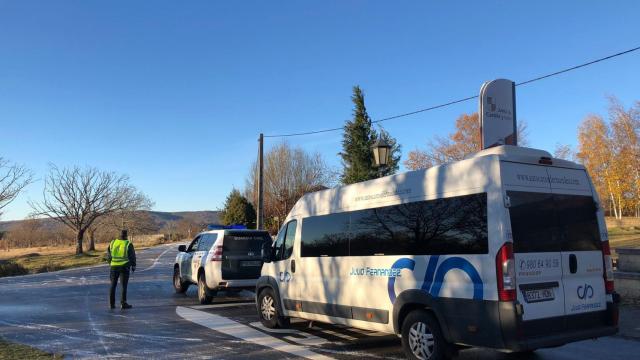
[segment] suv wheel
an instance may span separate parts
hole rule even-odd
[[[209,289],[207,288],[205,274],[203,273],[199,275],[198,280],[198,297],[200,304],[206,305],[211,303],[213,297]]]
[[[440,360],[445,359],[446,349],[448,345],[442,335],[440,327],[438,322],[432,314],[423,310],[416,310],[408,314],[402,325],[402,346],[406,356],[408,359],[431,360]]]
[[[176,293],[185,293],[189,287],[189,283],[187,282],[183,282],[180,277],[180,271],[178,267],[175,267],[174,270],[173,281],[173,285]]]
[[[271,288],[266,288],[260,292],[258,299],[258,310],[261,323],[268,328],[285,328],[289,326],[290,322],[288,317],[285,317],[280,314],[280,308],[278,303]]]

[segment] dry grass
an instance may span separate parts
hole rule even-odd
[[[605,217],[606,224],[608,229],[618,228],[640,227],[640,218],[632,217],[625,217],[619,220],[612,217]]]
[[[63,359],[63,356],[58,354],[50,354],[34,348],[25,345],[9,342],[0,338],[0,360],[27,359]]]
[[[29,273],[40,273],[84,266],[96,265],[105,262],[104,257],[108,244],[99,242],[96,246],[96,251],[86,251],[81,255],[75,255],[75,247],[71,246],[61,247],[44,247],[17,249],[0,252],[0,277],[7,276],[21,275]],[[163,235],[150,235],[148,236],[139,236],[131,239],[137,251],[143,249],[165,243]]]
[[[615,248],[627,247],[636,248],[640,247],[640,218],[629,217],[618,220],[612,217],[607,217],[605,218],[609,235],[610,246],[612,250],[612,254],[614,258],[618,258],[615,252]]]
[[[640,248],[640,229],[622,229],[616,228],[614,229],[609,229],[609,241],[612,252],[613,259],[617,258],[616,248]]]

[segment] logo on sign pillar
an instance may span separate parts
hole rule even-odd
[[[480,90],[479,103],[479,116],[481,136],[481,144],[483,149],[501,145],[517,145],[516,107],[515,104],[515,83],[506,79],[497,79],[483,84]]]
[[[487,97],[487,101],[490,106],[490,110],[491,112],[495,112],[497,108],[496,104],[495,103],[495,99],[494,101],[493,97]]]

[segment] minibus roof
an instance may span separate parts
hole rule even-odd
[[[582,165],[569,161],[555,158],[547,151],[530,148],[507,145],[502,145],[482,150],[459,161],[455,161],[426,169],[404,172],[371,180],[305,194],[294,206],[286,220],[293,216],[310,216],[365,208],[438,197],[446,195],[453,196],[495,189],[500,175],[499,162],[504,161],[527,164],[584,170]]]

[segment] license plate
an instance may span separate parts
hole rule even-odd
[[[554,300],[554,293],[552,288],[548,288],[544,289],[539,289],[525,290],[523,294],[526,302],[529,303],[548,301]]]
[[[261,265],[261,261],[242,261],[241,264],[242,267],[254,267],[259,266]]]

